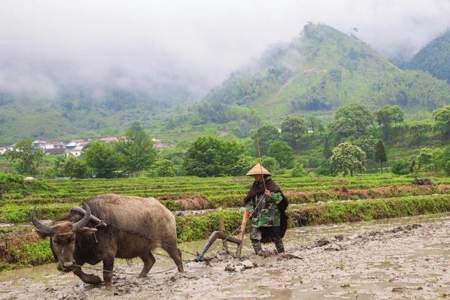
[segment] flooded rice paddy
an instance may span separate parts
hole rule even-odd
[[[146,299],[309,299],[450,299],[450,214],[436,216],[428,216],[346,224],[314,226],[289,230],[285,238],[286,255],[275,255],[265,258],[254,256],[248,242],[243,251],[245,256],[242,261],[236,260],[222,252],[220,241],[208,253],[212,259],[204,263],[187,262],[185,266],[186,272],[181,274],[174,271],[172,260],[158,254],[156,263],[147,278],[136,278],[143,264],[138,259],[131,262],[118,261],[112,288],[96,287],[82,283],[75,275],[59,273],[54,264],[0,273],[0,299],[111,299],[115,298]],[[193,257],[188,254],[201,248],[204,241],[182,244],[181,248],[186,251],[183,258],[188,260]],[[84,270],[100,275],[99,265]],[[269,249],[273,249],[273,245],[265,245]],[[234,245],[229,245],[230,250],[234,250]]]

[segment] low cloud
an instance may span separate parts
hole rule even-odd
[[[199,97],[208,89],[220,82],[232,71],[258,56],[271,44],[288,41],[297,35],[308,21],[324,23],[335,27],[344,32],[353,33],[387,56],[409,58],[428,42],[450,27],[450,2],[445,0],[398,1],[378,0],[367,1],[347,0],[334,1],[316,0],[295,1],[285,0],[209,1],[205,0],[177,1],[156,1],[80,0],[76,1],[50,0],[3,0],[0,12],[0,91],[54,97],[67,85],[88,87],[99,92],[104,88],[112,86],[147,91],[150,95],[156,86],[184,86],[192,94]]]

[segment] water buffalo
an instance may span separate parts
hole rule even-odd
[[[164,206],[154,198],[144,198],[123,196],[112,194],[96,196],[83,205],[84,209],[78,208],[72,209],[69,215],[62,219],[54,222],[49,226],[45,225],[36,218],[35,211],[32,215],[32,222],[38,234],[43,238],[50,237],[51,249],[58,263],[58,270],[66,272],[73,272],[84,282],[94,284],[102,283],[98,276],[84,273],[80,267],[85,263],[94,264],[103,261],[103,278],[106,286],[111,286],[112,274],[115,257],[128,259],[138,257],[145,263],[139,277],[145,277],[156,261],[151,251],[159,246],[166,251],[174,261],[179,272],[183,272],[181,253],[177,247],[176,221],[174,215]]]

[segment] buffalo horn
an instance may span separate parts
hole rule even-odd
[[[48,236],[52,234],[53,233],[53,229],[51,227],[44,224],[37,219],[36,214],[36,212],[33,208],[32,215],[32,224],[35,226],[39,233],[40,233],[43,235]]]
[[[106,226],[106,222],[105,224],[102,220],[95,216],[91,214],[90,219],[96,223],[100,226]],[[86,212],[83,208],[79,207],[75,207],[71,209],[71,211],[79,213],[84,216],[86,213]]]
[[[73,231],[77,231],[86,226],[89,222],[91,218],[91,211],[88,205],[84,204],[81,206],[83,206],[86,212],[82,219],[77,222],[72,224],[72,229]]]

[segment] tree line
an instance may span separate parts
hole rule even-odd
[[[80,157],[60,157],[54,160],[53,165],[47,172],[47,176],[79,178],[99,177],[106,178],[135,175],[144,173],[150,176],[174,176],[179,175],[214,176],[241,175],[256,162],[261,161],[266,167],[275,172],[289,172],[293,176],[302,176],[311,170],[320,175],[351,175],[366,171],[367,166],[372,165],[382,171],[388,164],[388,149],[398,145],[418,147],[423,146],[422,138],[429,144],[431,139],[438,145],[445,145],[450,139],[450,105],[434,111],[432,121],[419,124],[405,121],[404,112],[397,106],[386,106],[372,113],[367,107],[354,104],[337,109],[333,120],[326,126],[318,119],[311,117],[307,119],[301,116],[288,116],[283,120],[278,128],[270,124],[251,130],[251,138],[242,140],[211,137],[200,137],[188,146],[165,150],[157,152],[150,137],[138,123],[133,124],[125,133],[124,137],[117,143],[93,142],[86,147]],[[409,160],[398,159],[390,164],[391,171],[397,174],[405,174],[421,170],[450,173],[450,147],[423,147],[416,156]],[[16,144],[13,150],[7,153],[7,157],[19,174],[37,174],[44,157],[43,152],[32,147],[31,140],[25,140]],[[398,132],[402,132],[402,140],[398,141]]]

